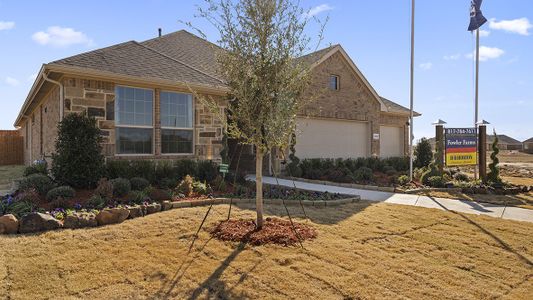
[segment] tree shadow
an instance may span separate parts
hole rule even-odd
[[[428,196],[431,200],[441,207],[446,211],[453,213],[461,217],[469,223],[476,227],[481,231],[490,237],[494,240],[504,249],[509,252],[513,254],[521,261],[530,267],[533,267],[533,263],[531,260],[515,250],[508,244],[493,233],[476,222],[464,214],[456,211],[450,210],[440,203],[434,197]]]

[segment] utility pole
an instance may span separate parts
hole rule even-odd
[[[411,0],[411,44],[410,81],[410,106],[409,137],[409,155],[410,159],[409,164],[409,171],[410,181],[414,180],[413,179],[413,142],[414,138],[413,129],[413,125],[414,117],[413,119],[414,101],[414,44],[415,12],[415,0]]]

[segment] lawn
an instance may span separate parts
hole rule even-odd
[[[375,298],[419,298],[460,299],[492,298],[525,299],[533,294],[533,224],[415,207],[380,203],[362,202],[333,208],[305,208],[309,217],[306,221],[300,213],[298,219],[315,227],[319,233],[317,239],[305,242],[305,249],[270,245],[258,247],[221,242],[210,238],[206,231],[202,231],[191,253],[187,254],[191,239],[208,207],[197,207],[173,210],[127,221],[121,224],[89,229],[48,232],[36,235],[0,237],[0,298],[16,299],[63,298],[153,298],[157,299],[236,298],[284,299],[291,298],[326,299]],[[215,206],[206,224],[212,226],[227,215],[228,205]],[[232,209],[232,218],[250,218],[255,215],[248,205]],[[284,209],[279,206],[267,206],[266,215],[284,216]],[[302,212],[298,207],[289,207],[292,213]]]
[[[417,194],[427,196],[441,198],[457,199],[474,201],[476,202],[487,203],[504,206],[511,206],[529,209],[533,209],[533,192],[522,193],[515,195],[504,195],[482,194],[466,194],[461,192],[445,191],[440,190],[438,191],[424,191]]]

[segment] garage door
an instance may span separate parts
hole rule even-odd
[[[380,157],[393,157],[404,156],[404,133],[402,127],[384,126],[380,126]]]
[[[300,158],[349,158],[364,157],[368,156],[369,150],[369,133],[368,124],[364,122],[360,122],[339,120],[329,120],[300,118],[297,121],[298,132],[296,146],[296,155]]]

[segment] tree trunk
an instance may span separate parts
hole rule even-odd
[[[261,229],[263,225],[263,203],[262,180],[262,172],[263,156],[263,152],[260,147],[256,147],[256,204],[256,209],[257,215],[256,228]]]

